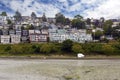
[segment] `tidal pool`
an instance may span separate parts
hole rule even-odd
[[[56,59],[50,60],[32,59],[0,59],[0,80],[120,80],[120,60],[54,60]]]

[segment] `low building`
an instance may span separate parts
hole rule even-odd
[[[22,36],[28,36],[29,35],[29,31],[27,30],[22,30]]]
[[[9,44],[10,42],[10,35],[1,35],[1,43],[4,44]]]
[[[29,37],[30,42],[47,42],[47,35],[45,34],[40,34],[34,33],[36,34],[30,34]]]
[[[49,35],[50,41],[53,42],[60,42],[60,43],[68,39],[69,39],[75,42],[83,43],[87,42],[92,41],[92,35],[91,34],[87,34],[85,30],[73,30],[69,31],[62,29],[58,30],[60,29],[56,30],[50,30]]]
[[[21,42],[24,43],[29,43],[30,41],[29,42],[29,37],[27,36],[21,36]]]
[[[16,35],[20,35],[21,37],[21,32],[22,34],[21,30],[16,30]]]
[[[15,35],[15,30],[9,30],[9,35]]]
[[[4,35],[8,35],[8,30],[6,29],[2,29],[2,34]]]
[[[19,35],[11,35],[11,43],[20,43],[21,41],[21,36]]]
[[[22,25],[20,24],[15,24],[15,29],[17,30],[21,30]]]
[[[40,34],[41,33],[40,30],[34,30],[36,34]]]
[[[29,30],[29,34],[34,34],[35,32],[35,30]]]

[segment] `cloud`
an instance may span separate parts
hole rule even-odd
[[[47,17],[54,17],[56,13],[60,12],[64,14],[65,16],[70,17],[70,18],[75,16],[75,15],[79,14],[85,17],[85,18],[89,17],[98,18],[102,17],[109,18],[120,18],[120,5],[119,0],[0,0],[0,11],[7,11],[7,13],[12,14],[14,14],[15,11],[18,10],[23,14],[21,15],[26,15],[30,16],[31,13],[34,12],[38,15],[36,16],[40,16],[45,12]]]
[[[39,16],[43,14],[41,13],[44,13],[45,12],[48,18],[49,17],[54,17],[55,14],[61,11],[58,10],[60,9],[58,9],[51,4],[45,4],[38,2],[34,0],[23,0],[25,1],[17,0],[13,0],[9,2],[9,6],[8,7],[10,7],[14,12],[18,10],[20,12],[21,12],[22,15],[27,16],[28,15],[29,17],[31,13],[34,12]],[[9,1],[3,1],[3,3],[7,6],[8,2]],[[41,14],[39,14],[40,12]]]
[[[108,0],[104,2],[97,7],[96,6],[93,10],[89,9],[84,11],[84,12],[87,16],[85,17],[90,17],[97,18],[104,17],[108,19],[113,18],[120,18],[120,13],[119,15],[120,11],[120,7],[119,9],[120,5],[119,0]]]

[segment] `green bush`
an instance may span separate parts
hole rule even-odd
[[[48,43],[46,43],[42,45],[40,49],[40,52],[45,53],[51,53],[52,51],[52,45]]]
[[[62,51],[65,52],[71,52],[72,50],[73,41],[72,41],[68,39],[68,40],[63,41],[62,46]]]
[[[75,53],[83,53],[85,51],[81,48],[83,47],[79,44],[74,43],[72,47],[72,51]]]
[[[115,51],[114,47],[111,46],[113,45],[108,44],[104,44],[102,47],[102,49],[105,55],[113,55],[114,53],[114,49]]]
[[[108,43],[110,44],[103,43],[105,44],[101,43],[84,43],[86,44],[73,43],[71,40],[67,40],[62,43],[41,43],[37,44],[33,43],[28,44],[30,43],[22,44],[0,44],[0,53],[1,55],[6,54],[16,55],[27,54],[31,54],[33,53],[38,54],[45,53],[49,55],[50,54],[59,54],[59,55],[64,53],[66,54],[73,53],[77,53],[81,52],[87,55],[101,54],[106,55],[120,55],[120,43],[110,43],[112,44]]]
[[[22,48],[22,47],[15,44],[16,45],[12,45],[10,53],[13,54],[22,54],[23,53]]]

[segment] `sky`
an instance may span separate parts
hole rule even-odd
[[[75,15],[79,14],[85,18],[98,18],[102,17],[110,19],[116,18],[120,18],[120,0],[0,0],[0,14],[2,11],[6,11],[9,16],[13,16],[17,10],[24,16],[30,16],[32,12],[35,12],[38,17],[43,15],[43,13],[45,13],[47,17],[55,17],[55,13],[56,14],[60,12],[66,16],[66,17],[73,18]]]

